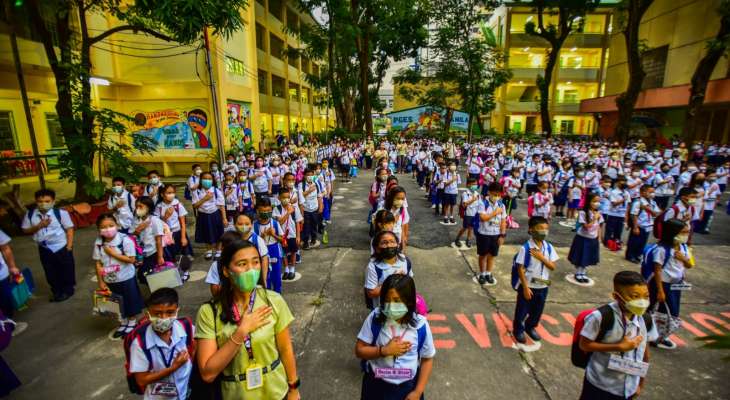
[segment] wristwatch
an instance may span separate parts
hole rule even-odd
[[[290,390],[294,390],[299,388],[301,384],[300,378],[297,378],[295,382],[293,383],[288,383],[288,386]]]

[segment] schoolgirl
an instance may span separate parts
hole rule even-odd
[[[176,197],[176,187],[171,184],[167,184],[161,191],[162,195],[161,200],[155,207],[154,215],[158,217],[169,226],[171,232],[175,243],[165,249],[173,258],[179,255],[185,255],[191,257],[193,254],[192,247],[187,234],[186,217],[188,213],[184,206]]]
[[[367,305],[371,309],[376,308],[380,306],[380,300],[381,288],[383,283],[387,277],[393,274],[401,274],[413,276],[410,260],[400,252],[398,239],[394,233],[390,231],[379,231],[373,239],[373,243],[376,247],[366,268],[366,275],[364,287],[366,296],[369,300]]]
[[[156,266],[164,264],[165,261],[172,261],[171,257],[165,255],[164,246],[162,241],[164,234],[164,224],[161,219],[153,214],[155,206],[153,201],[150,197],[142,196],[136,202],[135,216],[131,229],[134,235],[138,238],[138,242],[143,249],[143,254],[144,258],[141,266],[137,271],[137,276],[141,283],[147,284],[145,276],[148,272],[152,271]]]
[[[393,228],[393,232],[396,235],[401,246],[401,251],[405,252],[408,241],[410,216],[407,207],[405,206],[406,194],[405,189],[400,186],[396,186],[389,190],[384,205],[384,209],[389,211],[396,217],[396,222]]]
[[[197,211],[195,239],[197,243],[205,244],[207,249],[204,259],[209,260],[213,258],[215,253],[216,258],[220,257],[220,252],[219,239],[228,223],[226,215],[224,195],[218,188],[214,187],[214,180],[213,176],[210,172],[201,173],[201,187],[192,192],[192,200],[193,206]]]
[[[231,174],[227,174],[225,177],[225,182],[222,187],[222,191],[225,198],[225,202],[226,216],[230,225],[232,224],[242,207],[241,204],[240,192],[238,185],[235,181],[235,175]]]
[[[238,183],[237,187],[238,191],[238,196],[240,200],[240,207],[239,212],[242,213],[249,214],[253,212],[255,205],[255,198],[253,195],[254,191],[252,182],[248,178],[248,173],[244,170],[240,170],[238,176]]]
[[[576,270],[574,277],[577,282],[585,284],[589,282],[586,272],[588,266],[598,265],[600,260],[599,255],[599,247],[601,232],[601,225],[605,222],[600,212],[600,196],[594,193],[587,196],[583,209],[578,214],[576,235],[575,235],[569,251],[568,260],[575,266]]]
[[[257,156],[255,162],[255,167],[249,171],[249,179],[253,181],[253,185],[256,198],[257,201],[272,194],[272,178],[271,171],[265,167],[263,157]]]

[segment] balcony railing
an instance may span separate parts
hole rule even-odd
[[[509,100],[505,102],[505,112],[539,112],[539,101],[509,101]]]
[[[597,81],[599,77],[599,73],[600,69],[596,67],[594,68],[580,68],[564,67],[559,69],[559,77],[561,80],[582,81]]]
[[[56,171],[60,169],[59,160],[59,156],[67,151],[62,151],[50,152],[39,156],[40,160],[40,166],[31,152],[27,151],[22,152],[9,150],[0,152],[0,177],[7,179],[35,176],[39,175],[39,167],[46,173]]]
[[[574,33],[568,36],[563,46],[564,49],[569,49],[573,47],[584,48],[598,48],[603,47],[605,35],[601,34],[581,33]],[[514,32],[510,34],[510,47],[514,48],[521,47],[533,47],[544,48],[549,47],[549,43],[544,39],[524,33],[516,33]]]

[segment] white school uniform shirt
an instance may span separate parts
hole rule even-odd
[[[37,208],[32,210],[29,217],[27,212],[25,215],[21,227],[23,229],[29,229],[37,224],[44,218],[50,218],[51,222],[48,226],[38,230],[33,236],[34,241],[41,246],[46,248],[54,253],[57,252],[67,245],[66,230],[75,228],[69,214],[66,210],[60,209],[60,221],[57,219],[54,211],[50,210],[43,215]]]
[[[444,189],[444,181],[446,180],[447,172],[443,172],[443,173],[439,170],[434,173],[433,180],[436,184],[436,188],[439,189]]]
[[[721,194],[719,186],[716,182],[710,183],[705,181],[704,186],[705,190],[704,199],[704,210],[711,211],[715,209],[716,203],[718,198]]]
[[[586,173],[585,177],[586,185],[589,189],[594,189],[598,187],[599,187],[601,178],[602,178],[601,173],[597,171],[596,171],[591,170]]]
[[[162,340],[149,325],[145,332],[146,345],[150,352],[151,358],[151,366],[140,346],[140,341],[136,340],[133,341],[130,348],[130,372],[133,373],[155,371],[159,371],[167,368],[166,361],[163,361],[163,357],[167,360],[174,359],[177,354],[187,350],[186,343],[187,336],[185,329],[179,321],[174,321],[172,328],[171,340],[169,345]],[[189,360],[170,375],[159,382],[173,382],[177,388],[178,396],[174,398],[179,400],[187,400],[188,385],[192,369],[192,360]],[[164,396],[155,396],[151,394],[155,383],[150,383],[146,388],[144,396],[144,400],[169,400],[173,398]]]
[[[144,195],[152,198],[153,202],[157,202],[159,198],[159,190],[165,185],[161,182],[160,182],[156,185],[154,185],[149,183],[145,185],[144,194]],[[156,193],[153,197],[152,193],[156,190]]]
[[[296,239],[296,224],[303,221],[303,217],[299,208],[293,205],[294,213],[289,216],[286,223],[282,225],[280,224],[285,233],[287,238]],[[272,217],[278,221],[281,216],[286,213],[281,205],[277,205],[277,206],[273,208]]]
[[[191,192],[200,188],[199,186],[200,182],[200,177],[195,175],[191,175],[188,179],[187,181],[187,185],[189,189]],[[198,186],[199,187],[194,188],[192,187],[194,186]]]
[[[630,201],[630,196],[627,190],[617,189],[619,188],[615,188],[610,191],[609,195],[609,199],[611,203],[607,212],[608,216],[621,217],[625,217],[627,207]],[[618,205],[614,205],[619,201],[622,201]]]
[[[527,184],[534,185],[538,184],[537,177],[537,172],[541,167],[540,163],[528,162],[526,165],[526,171],[525,175],[526,175]]]
[[[319,189],[318,185],[314,182],[310,183],[303,182],[298,184],[297,188],[298,196],[299,197],[298,201],[301,205],[304,211],[309,212],[317,212],[319,206],[318,199],[323,197],[323,193]],[[305,193],[309,187],[313,186],[317,189],[311,191],[309,194],[305,195]]]
[[[473,174],[478,174],[481,170],[483,163],[480,157],[478,155],[476,156],[470,156],[469,160],[468,161],[468,173]]]
[[[718,177],[717,179],[717,183],[726,185],[728,181],[728,170],[724,167],[721,166],[716,169],[716,173]]]
[[[569,191],[569,200],[580,200],[582,196],[583,190],[585,186],[585,179],[576,177],[573,180],[572,186]]]
[[[550,280],[550,269],[544,266],[544,264],[535,257],[531,255],[529,265],[525,266],[525,250],[524,246],[520,246],[515,262],[526,267],[525,268],[525,277],[529,288],[536,289],[541,289],[549,287],[546,284],[532,280],[535,278],[546,280]],[[528,240],[530,250],[531,249],[537,249],[542,252],[543,256],[552,262],[558,261],[559,257],[553,245],[548,246],[548,241],[543,241],[541,250],[532,238]]]
[[[2,254],[0,252],[0,281],[4,280],[4,279],[8,278],[9,274],[9,268]],[[0,229],[0,246],[8,245],[11,241],[11,238]]]
[[[225,205],[224,195],[219,188],[212,187],[206,190],[204,189],[200,189],[192,191],[192,203],[196,203],[202,199],[208,193],[212,193],[211,198],[206,201],[198,207],[198,211],[207,214],[212,214],[218,211],[219,207],[221,207]]]
[[[123,201],[125,204],[114,211],[115,218],[122,229],[128,229],[132,224],[134,217],[134,212],[136,201],[135,197],[125,189],[118,195],[114,194],[110,196],[107,203],[107,207],[112,211],[119,201]]]
[[[674,218],[684,221],[689,214],[689,218],[687,221],[687,225],[688,225],[697,209],[697,205],[696,204],[690,207],[685,206],[683,202],[680,200],[673,205],[667,208],[667,210],[664,214],[664,221]]]
[[[450,179],[457,178],[453,182],[448,185],[445,185],[444,189],[444,193],[449,194],[458,194],[458,185],[462,183],[458,172],[447,171],[445,175],[444,174],[445,181],[452,180]]]
[[[471,203],[466,207],[465,212],[465,216],[471,217],[476,215],[479,209],[481,201],[481,196],[478,192],[474,192],[470,190],[466,190],[468,191],[463,191],[461,195],[462,197],[461,201],[464,203],[471,200],[476,198],[476,200]]]
[[[642,185],[642,181],[641,178],[635,178],[631,176],[627,176],[627,189],[631,198],[632,199],[637,199],[640,195],[640,189]]]
[[[375,259],[371,258],[366,268],[365,282],[364,287],[370,290],[375,289],[383,284],[383,283],[389,276],[398,273],[407,274],[413,278],[413,271],[408,272],[407,267],[407,262],[405,256],[398,256],[395,263],[392,266],[384,261],[375,261]],[[372,299],[373,305],[376,308],[380,306],[380,299],[378,297]],[[379,279],[376,270],[377,269],[381,270],[381,275]]]
[[[269,173],[271,177],[272,183],[274,185],[280,185],[281,179],[283,175],[281,169],[281,164],[280,164],[276,166],[272,165],[268,167]]]
[[[395,223],[392,231],[397,237],[400,244],[402,242],[402,238],[403,226],[409,224],[410,220],[410,216],[407,208],[404,201],[404,205],[399,209],[394,209],[388,210],[393,214],[395,218]]]
[[[548,192],[544,194],[538,191],[534,195],[534,207],[533,216],[541,216],[545,218],[549,218],[551,211],[551,206],[554,202],[553,198],[553,194]]]
[[[620,353],[593,352],[586,368],[586,379],[593,385],[600,389],[620,397],[628,398],[635,394],[640,382],[640,377],[608,369],[609,359],[612,354],[622,355]],[[651,332],[647,332],[643,317],[633,316],[624,325],[622,313],[617,303],[613,301],[610,306],[614,313],[614,324],[605,334],[601,343],[619,343],[626,334],[630,339],[640,335],[643,339],[639,346],[634,350],[624,353],[624,357],[629,357],[634,360],[643,361],[644,355],[648,342],[656,340],[658,336],[656,329],[656,324],[653,324]],[[585,317],[583,328],[580,335],[594,342],[599,332],[602,317],[598,309]]]
[[[239,182],[237,185],[238,192],[239,198],[244,199],[242,200],[252,199],[253,185],[248,179],[244,182]]]
[[[681,163],[681,161],[677,158],[673,157],[667,161],[668,166],[669,165],[670,169],[669,173],[674,176],[680,175]]]
[[[162,220],[158,217],[154,215],[151,215],[146,218],[150,220],[150,224],[140,233],[139,237],[141,241],[141,245],[143,248],[143,253],[145,257],[151,256],[157,252],[156,242],[155,238],[164,235],[164,229]],[[142,222],[146,221],[136,217],[130,230],[134,231]]]
[[[270,170],[266,166],[261,168],[253,169],[249,172],[249,179],[253,180],[253,184],[255,192],[259,193],[264,192],[269,192],[268,184],[272,179]],[[257,173],[261,173],[261,176],[256,176]]]
[[[235,161],[231,163],[225,163],[222,168],[225,175],[237,175],[239,171],[239,168]]]
[[[272,213],[272,218],[265,225],[259,222],[255,223],[259,226],[259,233],[257,235],[261,237],[267,245],[271,245],[279,243],[276,238],[265,233],[268,229],[273,228],[277,236],[283,236],[284,232],[284,227],[277,223],[275,226],[273,223],[273,211]]]
[[[93,260],[101,262],[103,270],[102,279],[107,283],[116,283],[126,281],[135,277],[136,271],[134,264],[130,263],[125,263],[109,255],[104,251],[103,247],[111,247],[115,252],[125,256],[132,257],[136,256],[135,244],[129,236],[118,232],[117,235],[111,240],[105,243],[100,236],[95,241],[92,256]]]
[[[225,204],[226,210],[234,211],[238,209],[240,192],[236,183],[231,183],[233,184],[229,185],[225,182],[221,191],[225,197]],[[226,193],[230,187],[232,189],[231,193],[227,196]]]
[[[630,210],[631,215],[637,216],[637,225],[641,228],[647,230],[653,227],[655,217],[649,213],[643,208],[647,207],[651,209],[654,215],[659,215],[661,210],[653,199],[652,200],[648,200],[642,197],[632,202]]]
[[[506,219],[507,215],[506,208],[500,199],[496,203],[492,203],[489,199],[485,199],[479,202],[479,207],[477,211],[477,218],[480,218],[478,230],[478,233],[482,235],[488,235],[492,236],[501,234],[501,222]],[[487,221],[482,221],[480,214],[491,214],[499,209],[501,212]]]
[[[215,184],[213,185],[219,188],[221,187],[222,183],[225,179],[224,178],[223,172],[219,170],[215,170],[210,172],[213,178]]]
[[[208,284],[219,285],[221,284],[217,261],[214,261],[209,268],[205,281]],[[256,246],[258,250],[259,254],[261,258],[268,257],[268,248],[264,240],[258,235],[255,236],[257,240],[254,243],[254,235],[252,234],[247,240]]]
[[[599,213],[598,219],[593,221],[590,228],[586,228],[586,224],[588,223],[588,219],[585,211],[581,210],[578,215],[578,219],[579,227],[576,233],[580,236],[591,239],[597,239],[600,227],[604,222],[603,216]]]
[[[516,198],[519,192],[520,184],[520,180],[511,176],[504,177],[503,186],[505,191],[507,195],[511,198]]]
[[[414,323],[411,325],[403,325],[388,321],[384,323],[375,342],[375,346],[382,346],[386,345],[395,337],[401,337],[403,340],[411,343],[410,351],[396,358],[392,357],[382,357],[366,361],[373,370],[377,368],[406,368],[411,370],[411,379],[414,379],[420,364],[419,358],[431,359],[435,356],[436,352],[431,331],[426,318],[418,314],[414,314]],[[380,312],[376,307],[366,319],[358,335],[358,339],[369,344],[373,343],[372,328],[373,318]],[[424,325],[426,326],[426,336],[420,354],[418,352],[418,335],[417,330]],[[392,384],[399,384],[410,380],[405,378],[384,378],[383,380]]]
[[[669,260],[664,265],[666,254],[665,246],[659,245],[652,251],[654,252],[653,257],[654,263],[664,266],[661,276],[662,282],[669,283],[678,283],[684,280],[686,269],[683,263],[675,258],[676,251],[673,247],[669,252]],[[691,251],[687,245],[681,245],[680,248],[681,253],[687,258],[691,259],[692,255]]]
[[[683,188],[689,186],[693,172],[688,171],[684,171],[679,177],[679,179],[676,186],[676,193],[674,194],[678,195],[679,191]]]
[[[169,226],[171,232],[177,232],[181,230],[181,227],[179,219],[181,217],[185,217],[188,213],[183,204],[177,199],[173,199],[173,201],[168,204],[163,201],[158,203],[155,208],[154,215],[158,216],[164,222]],[[171,207],[174,210],[168,219],[164,220],[163,219],[164,216]]]
[[[653,182],[657,196],[666,197],[674,195],[674,177],[668,173],[658,172],[655,176],[654,182]]]
[[[549,165],[542,165],[538,171],[540,173],[545,173],[541,176],[537,175],[539,176],[537,178],[539,182],[548,181],[546,182],[551,182],[553,179],[553,172],[554,174],[553,168]]]

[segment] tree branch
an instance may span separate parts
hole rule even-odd
[[[127,30],[130,30],[136,33],[139,32],[143,32],[162,40],[168,41],[168,42],[176,40],[168,36],[149,28],[143,26],[131,25],[122,25],[110,29],[94,37],[90,37],[89,41],[92,45],[112,35],[112,34]]]

